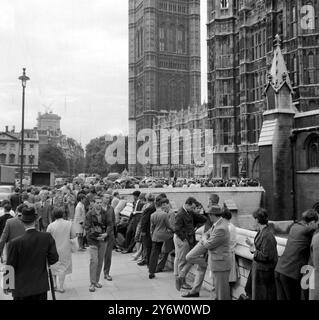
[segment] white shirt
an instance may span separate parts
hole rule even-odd
[[[0,217],[4,215],[5,214],[4,209],[5,208],[0,208]],[[13,217],[15,217],[15,213],[12,209],[10,212],[10,215]]]

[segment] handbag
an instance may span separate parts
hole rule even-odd
[[[71,252],[74,253],[78,251],[79,250],[79,246],[77,237],[73,239],[70,239],[71,248]]]

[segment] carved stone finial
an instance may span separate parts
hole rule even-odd
[[[276,34],[274,42],[275,47],[280,47],[281,43],[281,40],[279,35],[277,34]]]

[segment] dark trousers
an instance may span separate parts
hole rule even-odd
[[[156,269],[158,261],[159,256],[161,252],[162,247],[164,242],[152,242],[152,248],[150,257],[149,268],[149,272],[150,274],[154,274],[156,271]]]
[[[135,245],[135,236],[136,228],[134,228],[134,224],[129,224],[129,225],[126,232],[125,243],[125,247],[128,252],[132,252]]]
[[[150,261],[150,260],[152,245],[152,241],[150,235],[146,235],[142,236],[143,254],[143,259],[148,265]]]
[[[111,264],[112,258],[112,251],[114,246],[115,240],[114,236],[112,236],[108,238],[106,244],[106,248],[104,260],[104,274],[105,276],[109,275],[110,271]]]
[[[296,301],[301,300],[301,288],[300,281],[286,276],[277,272],[275,272],[275,279],[277,294],[277,299],[280,300],[291,300]]]
[[[170,253],[163,253],[161,258],[157,266],[156,271],[156,272],[159,271],[163,271],[163,270],[165,267],[169,254]]]
[[[13,300],[27,300],[31,301],[40,300],[47,300],[47,292],[43,293],[40,294],[36,295],[35,295],[24,297],[14,297]]]

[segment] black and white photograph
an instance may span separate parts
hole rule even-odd
[[[133,317],[187,315],[213,318],[214,306],[225,301],[233,307],[268,301],[270,307],[282,301],[300,303],[319,299],[319,0],[0,0],[0,303],[14,309],[15,301],[108,301],[106,316]],[[153,302],[147,311],[140,302]]]

